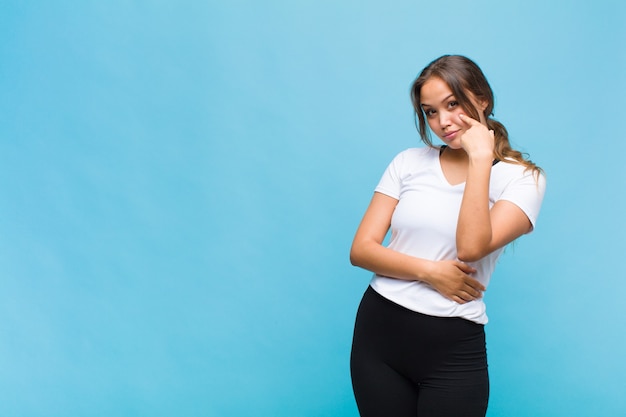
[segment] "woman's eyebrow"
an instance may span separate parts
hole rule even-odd
[[[451,93],[451,94],[447,96],[443,99],[442,98],[441,103],[443,103],[449,99],[449,98],[454,96],[454,93]],[[430,104],[426,103],[421,103],[421,107],[427,106],[431,106]]]

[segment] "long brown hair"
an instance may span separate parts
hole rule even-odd
[[[488,128],[494,131],[495,141],[494,158],[500,160],[512,160],[539,174],[542,170],[522,153],[511,148],[507,131],[504,125],[492,118],[494,105],[494,96],[491,88],[481,69],[471,60],[461,55],[445,55],[438,58],[425,67],[413,83],[410,92],[415,114],[415,123],[422,140],[428,147],[435,147],[432,142],[423,110],[420,103],[420,95],[423,84],[432,77],[440,78],[448,85],[460,106],[466,111],[468,115],[476,120],[480,120],[478,111],[472,103],[467,93],[471,93],[477,100],[484,101],[488,103],[484,113]]]

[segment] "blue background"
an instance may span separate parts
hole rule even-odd
[[[626,192],[624,116],[622,103],[626,92],[626,4],[621,1],[405,1],[239,0],[231,1],[2,1],[0,14],[0,416],[357,416],[349,379],[348,361],[355,310],[371,275],[348,264],[350,241],[382,172],[396,152],[419,145],[407,90],[420,68],[444,53],[461,53],[479,62],[496,92],[496,117],[508,127],[515,147],[527,152],[547,171],[548,191],[536,231],[506,250],[487,295],[490,318],[487,328],[492,388],[489,416],[626,416],[626,312],[624,275]]]

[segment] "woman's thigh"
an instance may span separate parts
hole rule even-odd
[[[351,359],[351,370],[355,397],[362,416],[417,416],[421,417],[442,416],[452,417],[457,415],[466,417],[485,416],[489,390],[484,332],[483,326],[460,319],[442,319],[413,312],[395,304],[368,288],[359,307],[355,328]]]

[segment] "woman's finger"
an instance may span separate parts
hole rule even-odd
[[[464,114],[459,114],[459,118],[464,122],[472,126],[478,125],[482,125],[480,122]]]

